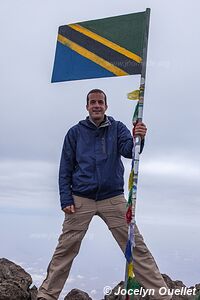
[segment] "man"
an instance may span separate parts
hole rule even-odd
[[[78,253],[83,238],[91,220],[94,215],[98,215],[104,220],[123,252],[126,246],[128,227],[125,220],[126,206],[126,201],[124,197],[124,169],[121,160],[121,156],[128,158],[132,157],[133,138],[130,132],[124,124],[105,115],[107,108],[107,101],[105,93],[98,89],[90,91],[87,96],[87,103],[86,108],[89,114],[86,120],[81,121],[70,129],[65,137],[60,164],[59,179],[60,197],[62,210],[65,212],[65,218],[62,233],[59,238],[59,242],[47,270],[47,276],[40,288],[38,294],[38,299],[57,300],[69,274],[73,260]],[[166,287],[165,283],[151,254],[145,244],[141,235],[136,225],[135,230],[134,264],[136,279],[147,289],[155,289],[155,295],[151,299],[166,300],[171,297],[159,295],[159,287]],[[147,129],[143,123],[137,123],[133,131],[134,135],[140,135],[143,142]]]

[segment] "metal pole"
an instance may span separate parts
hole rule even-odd
[[[131,248],[132,258],[133,256],[133,250],[135,245],[134,241],[134,237],[135,215],[136,208],[137,190],[138,179],[139,167],[139,160],[141,145],[141,138],[140,136],[136,136],[134,140],[133,155],[132,169],[133,175],[133,183],[131,188],[132,212],[131,220],[129,224],[128,235],[128,237],[131,241]],[[140,87],[139,91],[138,112],[138,117],[137,122],[142,122],[143,114],[144,97],[145,87],[146,70],[147,54],[148,38],[149,28],[150,14],[150,10],[151,9],[147,8],[145,14],[146,12],[146,26],[144,36],[143,51],[143,55],[141,75]],[[128,272],[128,268],[130,264],[129,262],[126,262],[125,285],[127,288]],[[134,265],[133,268],[133,277],[135,276],[134,273]],[[127,299],[129,298],[128,296]]]

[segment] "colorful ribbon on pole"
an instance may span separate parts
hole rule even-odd
[[[135,232],[135,213],[136,203],[137,189],[138,179],[139,163],[139,159],[141,144],[141,138],[138,136],[132,138],[134,143],[132,158],[132,165],[128,185],[129,192],[127,206],[126,219],[128,226],[128,238],[126,247],[125,252],[126,261],[127,261],[126,265],[126,269],[125,282],[127,293],[125,300],[134,299],[134,290],[140,288],[139,282],[137,282],[134,271],[133,252],[135,245],[134,230]],[[142,121],[143,110],[144,92],[145,78],[141,77],[140,89],[128,94],[128,99],[134,100],[138,100],[133,116],[132,120],[133,126],[137,123]],[[131,293],[128,292],[131,290]]]

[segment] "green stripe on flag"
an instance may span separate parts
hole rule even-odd
[[[146,21],[146,12],[139,12],[141,13],[136,13],[113,17],[77,23],[86,28],[97,34],[102,36],[107,39],[113,42],[142,57],[144,36]]]

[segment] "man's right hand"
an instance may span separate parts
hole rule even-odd
[[[75,206],[73,205],[69,205],[71,206],[66,206],[66,207],[62,209],[65,213],[70,214],[75,213]]]

